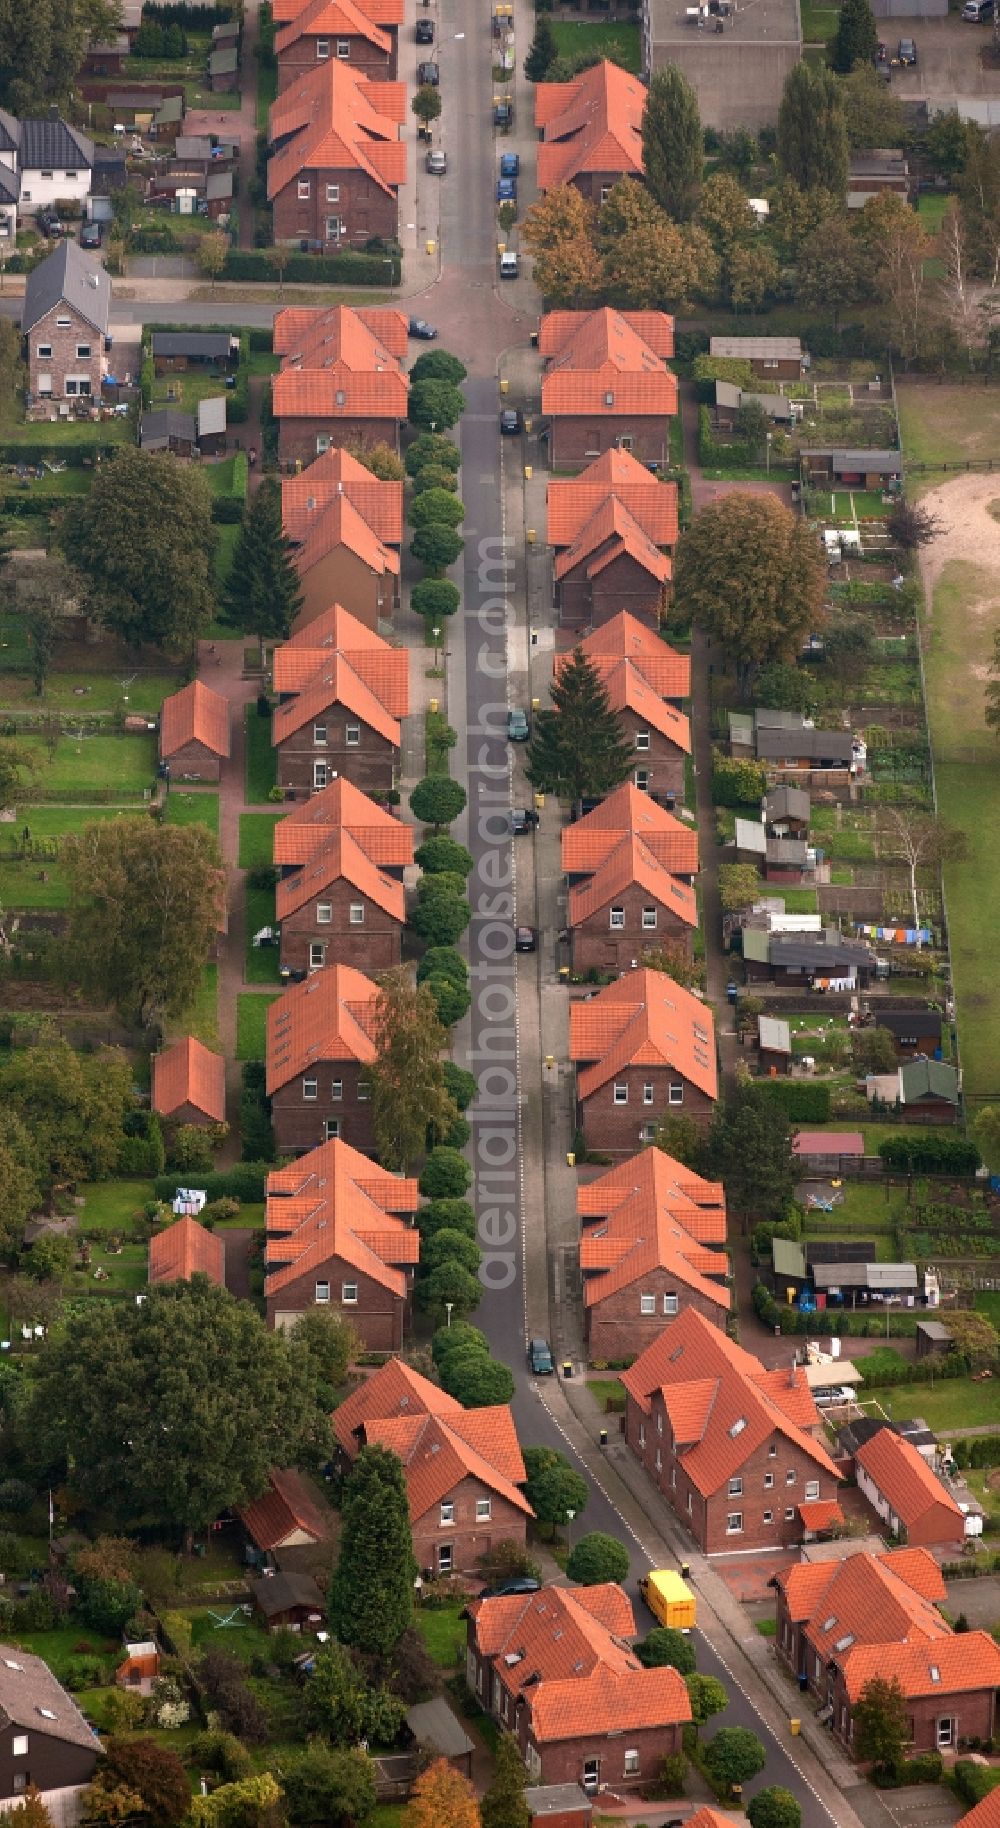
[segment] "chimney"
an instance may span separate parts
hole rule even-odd
[[[60,112],[58,106],[53,104],[49,106],[47,119],[51,122],[58,122],[60,119]]]
[[[797,1365],[794,1356],[789,1371],[789,1387],[793,1388],[797,1388]]]

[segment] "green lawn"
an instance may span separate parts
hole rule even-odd
[[[240,525],[236,523],[217,524],[214,530],[217,536],[217,541],[214,559],[215,577],[220,590],[226,585],[232,565],[235,548],[240,531]],[[233,630],[224,627],[223,632],[224,636],[232,636]],[[208,632],[215,636],[215,624]]]
[[[249,472],[246,454],[241,452],[219,461],[204,464],[203,470],[214,497],[226,497],[244,500],[246,496]]]
[[[638,26],[621,22],[570,22],[552,20],[552,27],[560,56],[573,56],[582,51],[598,51],[604,56],[617,54],[616,61],[637,75],[641,66],[641,51],[640,30]]]
[[[461,1620],[462,1604],[457,1602],[443,1607],[424,1606],[416,1609],[415,1622],[429,1654],[436,1666],[443,1669],[454,1669],[463,1665],[467,1631]]]
[[[803,39],[806,44],[825,44],[837,29],[840,8],[818,4],[816,0],[801,0],[801,14]]]
[[[216,964],[210,963],[203,968],[202,979],[196,999],[190,1009],[176,1026],[176,1038],[188,1034],[194,1035],[207,1047],[219,1049],[218,1008],[218,969]]]
[[[824,1236],[835,1234],[838,1218],[852,1224],[863,1222],[871,1227],[873,1234],[891,1231],[895,1212],[899,1199],[899,1189],[888,1189],[888,1184],[880,1181],[851,1180],[845,1181],[841,1190],[844,1196],[843,1201],[835,1206],[832,1214],[828,1215],[812,1209],[807,1215],[807,1227]]]
[[[241,815],[239,822],[239,837],[238,868],[245,869],[270,866],[273,859],[273,833],[276,822],[282,815],[275,813],[251,813]]]
[[[34,838],[58,838],[79,830],[89,822],[125,817],[147,817],[138,807],[119,809],[100,806],[81,808],[49,806],[19,809],[16,824],[0,828],[0,891],[5,904],[14,909],[57,910],[68,904],[68,888],[60,863],[37,858],[21,860],[10,855],[11,849],[26,825]]]
[[[275,889],[251,888],[248,883],[246,890],[246,934],[245,979],[248,983],[279,985],[279,948],[275,946],[254,947],[252,943],[254,933],[265,926],[275,926]]]
[[[776,1620],[773,1618],[764,1618],[756,1621],[755,1628],[758,1634],[765,1638],[773,1638],[776,1634]]]
[[[784,901],[786,913],[815,913],[817,909],[817,891],[813,889],[801,888],[782,888],[781,893]]]
[[[623,1387],[617,1378],[609,1377],[607,1378],[587,1378],[587,1389],[603,1413],[609,1413],[607,1406],[609,1401],[621,1404],[624,1396]]]
[[[29,734],[19,738],[19,746],[33,756],[37,770],[36,778],[51,796],[72,802],[74,789],[105,790],[111,799],[115,791],[139,793],[153,784],[156,767],[155,736],[144,734],[61,736],[51,758],[41,735]]]
[[[979,1312],[984,1313],[1000,1331],[1000,1291],[980,1291],[976,1292],[974,1302],[975,1309]]]
[[[110,1662],[121,1661],[121,1643],[105,1638],[101,1633],[92,1632],[78,1625],[66,1625],[47,1630],[25,1631],[7,1636],[7,1642],[24,1651],[41,1657],[49,1665],[57,1679],[63,1680],[74,1659],[83,1654],[91,1654],[108,1658]],[[86,1651],[81,1647],[85,1644],[90,1648]]]
[[[180,790],[172,787],[166,802],[166,823],[179,825],[205,824],[217,837],[219,832],[219,796],[218,792]]]
[[[276,753],[271,743],[272,728],[271,719],[259,716],[255,702],[246,706],[246,802],[251,805],[259,805],[267,802],[271,789],[276,785]]]
[[[79,1225],[82,1230],[102,1229],[111,1232],[125,1230],[152,1195],[152,1183],[144,1180],[110,1180],[105,1182],[85,1184],[80,1190],[86,1203],[79,1213]]]
[[[43,712],[50,709],[89,715],[103,711],[118,711],[127,695],[127,710],[154,716],[159,714],[164,697],[177,690],[182,682],[179,677],[164,674],[136,673],[129,667],[123,666],[113,672],[52,672],[49,676],[42,697],[36,697],[30,674],[6,672],[0,674],[0,704],[15,706],[24,705]]]
[[[970,1378],[949,1378],[937,1382],[910,1386],[897,1386],[874,1392],[890,1420],[903,1420],[923,1416],[931,1430],[960,1431],[964,1428],[995,1422],[997,1418],[996,1379],[977,1382]]]
[[[217,1622],[218,1617],[227,1618],[233,1609],[233,1601],[223,1600],[201,1608],[184,1608],[185,1616],[192,1622],[192,1642],[194,1648],[203,1651],[209,1648],[222,1649],[248,1663],[255,1657],[268,1658],[272,1648],[269,1635],[264,1627],[249,1620],[243,1623],[220,1627]]]
[[[930,234],[935,235],[939,233],[950,200],[947,195],[924,194],[919,198],[917,211],[922,227]]]
[[[0,869],[0,880],[4,907],[14,910],[53,911],[68,907],[69,891],[65,876],[58,863],[29,860],[24,861],[4,860]]]
[[[245,992],[237,996],[237,1059],[242,1060],[263,1060],[266,1052],[267,1010],[277,997],[264,993]]]
[[[0,447],[21,444],[62,448],[76,444],[91,445],[97,437],[103,445],[134,444],[134,428],[130,417],[123,416],[104,421],[97,428],[89,419],[45,421],[31,423],[11,422],[5,418],[0,424]]]
[[[270,106],[277,97],[277,64],[269,64],[262,60],[258,64],[257,79],[256,110],[256,126],[259,133],[267,130]]]
[[[933,466],[945,463],[961,463],[968,459],[990,459],[1000,450],[1000,397],[996,388],[980,385],[941,384],[897,377],[897,399],[903,452],[908,462]]]

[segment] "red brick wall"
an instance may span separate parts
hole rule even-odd
[[[637,1356],[663,1334],[677,1316],[664,1314],[663,1297],[668,1294],[677,1295],[677,1315],[692,1307],[712,1323],[724,1330],[728,1311],[665,1271],[657,1269],[585,1310],[589,1359],[593,1361],[613,1361]],[[655,1295],[656,1311],[653,1315],[641,1314],[640,1295]],[[720,1291],[727,1269],[726,1253],[719,1251]],[[591,1276],[586,1279],[589,1286],[599,1287],[603,1277]]]
[[[602,201],[602,191],[610,190],[622,179],[623,172],[606,171],[599,173],[586,172],[579,174],[570,180],[574,187],[589,201],[599,208]]]
[[[374,1154],[374,1142],[370,1100],[358,1098],[358,1085],[366,1077],[362,1067],[354,1060],[324,1060],[290,1081],[272,1095],[272,1122],[279,1152],[302,1152],[316,1147],[326,1140],[325,1119],[338,1119],[341,1125],[340,1138],[363,1153]],[[303,1080],[307,1077],[318,1079],[317,1099],[306,1101],[303,1096]],[[334,1099],[332,1088],[335,1080],[342,1081],[342,1097]]]
[[[626,417],[594,415],[588,418],[561,415],[551,417],[550,446],[552,468],[582,467],[595,457],[618,446],[623,438],[632,440],[632,454],[641,462],[667,463],[669,450],[669,419],[668,415]]]
[[[347,39],[350,55],[344,60],[354,74],[373,81],[396,80],[396,45],[394,32],[388,53],[382,51],[366,37],[352,34]],[[302,76],[315,68],[317,63],[325,60],[317,58],[317,34],[303,34],[278,56],[278,94],[282,93]],[[331,56],[324,61],[338,61],[336,54],[339,40],[326,34]]]
[[[657,630],[665,592],[659,581],[628,555],[624,555],[605,567],[591,580],[586,574],[592,558],[584,560],[562,579],[556,587],[561,624],[580,628],[600,627],[624,609],[653,630]]]
[[[342,706],[333,705],[327,711],[288,736],[277,750],[277,783],[297,797],[309,797],[314,791],[314,763],[325,762],[328,782],[338,774],[368,794],[393,788],[398,752],[384,737]],[[348,724],[360,726],[360,743],[347,747],[344,733]],[[327,743],[318,747],[314,740],[314,722],[326,724]]]
[[[391,619],[398,594],[398,578],[391,574],[375,572],[345,546],[338,546],[299,574],[303,604],[295,623],[297,632],[336,603],[350,606],[350,612],[366,627],[378,632],[378,621]]]
[[[395,238],[398,230],[398,198],[394,187],[387,191],[367,173],[351,167],[311,168],[305,167],[272,199],[275,243],[297,243],[303,239],[322,243],[328,253],[347,246],[362,246],[370,237]],[[341,222],[339,236],[328,237],[328,220],[334,216]],[[306,199],[299,195],[299,181],[309,182],[310,194]],[[340,193],[336,199],[328,199],[327,186],[336,186]]]
[[[368,1351],[399,1351],[402,1346],[407,1303],[378,1282],[356,1270],[353,1265],[333,1257],[266,1297],[267,1324],[272,1328],[281,1323],[281,1316],[310,1312],[320,1304],[325,1310],[344,1314],[350,1321]],[[342,1304],[341,1292],[344,1282],[357,1285],[358,1299],[356,1304]],[[327,1281],[330,1286],[330,1303],[316,1304],[315,1293],[317,1281]]]
[[[189,1102],[185,1102],[163,1119],[176,1127],[191,1125],[205,1127],[217,1121]]]
[[[636,770],[645,770],[648,777],[647,790],[660,802],[665,803],[672,794],[679,804],[684,800],[684,752],[662,732],[652,728],[631,710],[626,709],[619,713],[626,738],[634,748],[633,782]],[[636,734],[647,734],[649,738],[648,749],[635,749]]]
[[[643,1144],[642,1127],[651,1124],[658,1126],[668,1114],[688,1115],[700,1124],[708,1124],[715,1103],[678,1073],[655,1067],[628,1067],[616,1076],[618,1082],[628,1086],[628,1102],[617,1106],[613,1098],[613,1081],[609,1080],[584,1100],[577,1099],[578,1125],[584,1132],[588,1148],[626,1156],[633,1154]],[[678,1105],[669,1104],[669,1087],[673,1082],[684,1086],[682,1102]],[[653,1096],[651,1104],[644,1103],[644,1086],[652,1083]]]
[[[477,1559],[501,1541],[514,1541],[523,1547],[526,1535],[526,1518],[524,1513],[485,1484],[471,1477],[464,1479],[444,1497],[454,1504],[454,1523],[441,1525],[439,1502],[412,1523],[414,1553],[421,1570],[439,1571],[439,1550],[442,1545],[450,1545],[453,1552],[453,1571],[473,1574]],[[489,1519],[476,1521],[476,1502],[490,1499],[491,1515]]]
[[[692,929],[680,920],[672,908],[657,900],[646,890],[634,884],[571,929],[571,960],[574,971],[583,972],[594,966],[600,969],[621,972],[630,969],[633,960],[639,960],[645,950],[667,944],[680,947],[689,958],[693,945]],[[652,929],[644,929],[642,925],[643,910],[652,907],[657,911],[657,926]],[[611,906],[624,909],[625,928],[610,927]]]
[[[27,337],[30,392],[39,393],[39,376],[51,376],[51,398],[65,398],[65,376],[89,377],[91,396],[99,402],[103,377],[108,371],[102,336],[66,303],[60,302],[34,326]],[[78,345],[89,345],[89,357],[79,357],[76,352]],[[51,346],[51,356],[41,357],[37,353],[39,345]],[[59,328],[56,321],[61,318],[69,318],[70,328]]]
[[[221,766],[220,758],[199,742],[191,741],[164,758],[169,762],[172,779],[175,783],[187,778],[216,782],[220,779]]]
[[[399,422],[394,419],[366,419],[285,417],[279,421],[279,454],[282,462],[300,460],[305,467],[319,454],[318,438],[325,435],[333,446],[372,445],[383,442],[399,452]]]
[[[296,971],[312,969],[310,962],[310,944],[316,942],[326,946],[323,964],[345,963],[369,975],[400,965],[402,925],[376,903],[343,879],[331,884],[299,910],[281,921],[281,963]],[[364,907],[364,922],[360,925],[350,923],[350,908],[357,905]],[[322,924],[316,919],[319,904],[330,905],[332,918]]]
[[[794,360],[781,360],[768,362],[763,359],[751,359],[750,364],[753,373],[760,378],[769,380],[788,379],[801,379],[801,362]]]

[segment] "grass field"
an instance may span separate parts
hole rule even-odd
[[[91,1632],[77,1625],[67,1625],[45,1630],[19,1632],[16,1636],[11,1635],[8,1641],[20,1649],[43,1658],[58,1679],[62,1680],[73,1663],[81,1654],[92,1654],[116,1660],[121,1657],[121,1645],[99,1633]],[[90,1647],[89,1653],[82,1652],[81,1647],[85,1641]]]
[[[78,808],[47,806],[19,809],[16,825],[0,828],[0,869],[2,873],[2,894],[5,905],[15,909],[52,910],[67,906],[68,894],[65,877],[59,863],[37,859],[19,860],[10,855],[11,847],[26,826],[34,838],[57,838],[78,830],[88,822],[124,817],[147,817],[138,806],[125,809],[102,807]]]
[[[255,703],[247,706],[246,713],[246,799],[248,804],[264,804],[267,800],[271,789],[276,783],[276,754],[271,741],[272,730],[271,719],[259,716]]]
[[[205,824],[217,837],[219,830],[219,794],[215,792],[172,789],[168,796],[165,815],[167,823],[179,825]]]
[[[275,889],[251,888],[248,883],[246,891],[246,947],[244,972],[246,983],[279,985],[279,948],[275,946],[254,947],[252,943],[254,933],[265,926],[275,926]]]
[[[621,22],[583,22],[551,21],[560,56],[572,56],[582,51],[598,51],[603,56],[618,54],[615,60],[634,73],[639,74],[641,63],[640,31],[638,26]]]
[[[271,1003],[277,999],[274,995],[247,992],[237,996],[237,1059],[242,1060],[264,1060],[266,1050],[267,1011]]]
[[[137,793],[153,784],[156,765],[155,738],[150,734],[61,736],[51,757],[41,735],[28,734],[18,739],[19,745],[34,759],[38,782],[51,794],[72,802],[74,788],[103,789]]]
[[[930,1384],[891,1387],[874,1393],[891,1420],[902,1420],[923,1416],[931,1430],[960,1431],[964,1428],[995,1422],[997,1418],[996,1379],[977,1382],[970,1378],[953,1378]]]
[[[177,690],[182,682],[178,676],[138,673],[124,667],[116,673],[54,672],[49,675],[43,694],[37,698],[29,673],[0,673],[0,705],[25,706],[41,712],[56,710],[88,715],[100,711],[115,711],[121,708],[127,694],[128,710],[153,716],[159,713],[164,697]]]
[[[461,1621],[462,1604],[456,1603],[445,1607],[424,1606],[415,1610],[415,1622],[429,1655],[436,1666],[443,1669],[451,1669],[461,1666],[464,1662],[466,1631]]]
[[[903,452],[909,464],[920,463],[932,467],[945,463],[961,463],[968,459],[1000,458],[1000,390],[977,383],[967,385],[937,384],[897,377],[897,396]]]
[[[217,525],[214,530],[217,536],[217,541],[214,559],[215,578],[220,589],[225,585],[231,570],[236,543],[240,532],[239,523],[226,523]],[[232,636],[233,630],[223,627],[223,636]],[[214,624],[209,633],[215,634]]]
[[[272,863],[273,851],[273,834],[275,825],[281,814],[261,813],[241,814],[239,822],[239,837],[238,868],[245,869],[268,866]]]
[[[85,1203],[79,1215],[81,1229],[123,1230],[152,1196],[152,1183],[144,1180],[111,1180],[105,1182],[84,1184],[81,1190]]]
[[[8,420],[5,416],[0,423],[0,446],[26,444],[34,447],[51,446],[60,449],[77,444],[91,445],[97,436],[102,445],[126,445],[134,442],[134,429],[131,419],[125,415],[104,421],[97,427],[88,419],[47,421],[31,423]]]
[[[976,1292],[974,1304],[976,1310],[986,1315],[1000,1331],[1000,1291],[981,1291]]]
[[[212,962],[203,968],[202,979],[198,994],[193,1005],[179,1024],[174,1038],[191,1033],[207,1047],[218,1049],[219,1045],[218,1010],[218,969]]]
[[[818,4],[816,0],[801,0],[801,17],[804,44],[825,44],[838,28],[839,7]]]

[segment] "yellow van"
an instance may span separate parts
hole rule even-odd
[[[696,1599],[678,1572],[670,1570],[651,1570],[639,1583],[639,1590],[644,1602],[662,1626],[687,1632],[694,1628],[696,1620]]]

